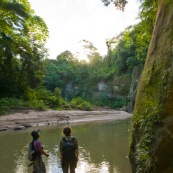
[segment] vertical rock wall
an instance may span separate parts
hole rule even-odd
[[[137,93],[134,114],[133,114],[131,138],[130,155],[129,155],[132,167],[133,173],[173,173],[173,0],[160,0],[156,22],[145,65],[141,78]]]
[[[143,69],[143,66],[141,65],[136,66],[134,69],[133,69],[131,81],[129,94],[128,95],[128,100],[127,111],[129,112],[133,112],[135,103],[135,99],[137,90],[139,84],[139,80]]]

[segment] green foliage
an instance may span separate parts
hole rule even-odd
[[[75,72],[77,69],[78,63],[77,61],[69,51],[66,51],[62,53],[57,57],[57,60],[46,60],[46,67],[47,73],[45,77],[45,84],[46,88],[52,91],[54,91],[55,88],[58,87],[62,89],[62,94],[64,98],[66,97],[66,93],[65,86],[72,80],[70,79],[74,79]]]
[[[40,88],[36,90],[30,89],[29,88],[25,94],[26,96],[27,101],[28,99],[30,103],[30,104],[33,108],[33,106],[36,107],[33,105],[39,106],[39,103],[41,108],[41,105],[44,109],[49,108],[47,107],[54,108],[59,107],[66,104],[66,103],[62,97],[61,96],[61,90],[59,88],[55,88],[55,89],[54,93],[49,90],[47,90],[43,88]]]
[[[66,102],[63,100],[69,101],[73,98],[81,97],[85,100],[93,97],[94,93],[98,92],[98,82],[103,81],[110,84],[110,88],[115,87],[111,83],[114,79],[125,75],[131,73],[134,67],[140,64],[144,64],[154,24],[158,1],[141,0],[140,16],[141,22],[135,26],[131,26],[117,36],[107,41],[108,53],[105,57],[101,57],[95,46],[90,42],[86,40],[82,40],[84,50],[87,54],[88,62],[83,61],[79,62],[73,54],[69,51],[65,51],[58,55],[56,60],[45,59],[47,51],[44,46],[46,39],[48,36],[48,29],[43,19],[35,15],[27,0],[13,0],[11,1],[1,0],[0,5],[0,12],[1,16],[0,23],[0,82],[0,98],[5,97],[12,97],[21,98],[21,96],[27,100],[32,107],[39,107],[44,109],[49,107],[53,108],[68,107]],[[114,108],[118,108],[125,105],[123,99],[113,98],[98,98],[97,102],[101,105],[106,105]],[[123,0],[119,1],[115,0],[111,1],[101,0],[107,5],[114,3],[117,8],[124,9],[127,1]],[[128,89],[124,86],[120,86],[121,94],[126,98]],[[80,107],[89,107],[89,105],[83,103]],[[111,95],[113,94],[113,89],[110,89]]]
[[[71,102],[70,103],[70,104],[72,108],[76,108],[82,110],[91,111],[92,109],[92,105],[90,103],[79,97],[75,98],[73,98]]]
[[[48,109],[47,105],[45,104],[43,100],[30,100],[28,103],[28,105],[29,107],[44,111]]]
[[[41,88],[34,90],[30,88],[30,89],[28,88],[25,92],[24,101],[23,99],[11,98],[1,98],[0,101],[0,114],[3,114],[11,112],[11,110],[20,108],[24,107],[25,108],[32,108],[40,110],[46,110],[50,108],[53,109],[61,109],[64,107],[69,107],[70,110],[70,108],[66,102],[64,100],[61,95],[61,90],[58,88],[56,88],[54,92],[49,91],[44,88]]]
[[[77,106],[80,110],[82,110],[91,111],[92,109],[92,107],[90,103],[85,101],[83,102]]]
[[[0,21],[0,82],[1,80],[0,88],[1,92],[0,97],[5,97],[18,96],[23,94],[28,87],[35,88],[41,84],[44,73],[43,66],[43,58],[45,57],[46,49],[44,48],[44,44],[48,35],[47,27],[43,20],[39,17],[35,15],[29,4],[27,0],[15,0],[9,1],[5,0],[1,0],[0,5],[0,12],[1,16]]]
[[[145,62],[145,61],[150,40],[151,38],[151,33],[147,33],[142,30],[143,25],[141,21],[140,23],[134,26],[129,26],[131,27],[126,28],[126,30],[118,35],[118,36],[111,39],[107,41],[108,50],[108,54],[105,58],[105,62],[107,62],[110,69],[114,69],[114,74],[121,75],[128,74],[126,73],[131,73],[135,66],[146,63]],[[149,36],[147,38],[146,34],[147,35]]]
[[[78,98],[73,98],[71,102],[70,102],[72,106],[76,106],[82,103],[83,102],[85,101],[80,97],[76,97]]]
[[[126,28],[127,29],[118,35],[118,36],[108,40],[106,43],[107,43],[108,50],[108,54],[105,58],[105,61],[111,69],[114,69],[114,71],[117,75],[121,75],[132,71],[132,69],[137,65],[146,63],[145,62],[146,57],[148,49],[148,48],[155,22],[156,15],[158,4],[158,0],[153,1],[149,0],[140,0],[141,4],[140,8],[139,17],[141,20],[137,25]],[[114,3],[117,8],[124,9],[125,5],[126,5],[127,1],[123,0],[119,1],[115,0],[112,1],[102,0],[105,4],[105,5],[109,5],[110,3]]]
[[[104,107],[106,106],[113,109],[117,109],[122,108],[122,107],[127,105],[127,99],[125,98],[121,99],[123,98],[111,98],[106,96],[102,96],[101,98],[94,99],[90,99],[90,102],[95,105],[98,106]]]
[[[102,1],[106,7],[107,6],[110,5],[112,2],[114,4],[116,8],[121,10],[124,11],[124,9],[127,3],[127,0],[102,0]]]
[[[159,0],[153,0],[155,1],[147,0],[140,0],[141,4],[140,8],[141,10],[139,16],[140,14],[140,19],[143,21],[145,32],[152,32],[155,22],[156,16],[158,5]],[[149,29],[148,31],[145,29]]]
[[[137,46],[138,35],[140,30],[137,26],[129,27],[117,37],[107,41],[108,50],[108,54],[106,57],[102,57],[97,53],[97,49],[93,45],[93,44],[85,40],[84,41],[84,48],[87,49],[89,62],[87,63],[77,61],[72,54],[68,51],[66,51],[57,56],[57,60],[46,60],[46,65],[47,73],[45,77],[45,84],[46,88],[52,91],[57,87],[62,89],[62,97],[68,101],[73,98],[80,97],[84,99],[88,99],[93,97],[93,93],[98,92],[98,84],[101,80],[108,84],[113,88],[113,79],[118,78],[122,76],[129,75],[132,71],[135,66],[144,63],[146,54],[146,49],[143,49],[144,46],[139,44],[139,42]],[[101,104],[109,106],[113,108],[119,108],[126,104],[121,100],[116,101],[112,98],[102,98],[99,96],[100,101],[101,99]],[[119,93],[126,98],[128,94],[129,88],[125,85],[119,86]],[[140,49],[138,48],[141,47],[141,54],[136,51]],[[149,41],[146,45],[147,49],[148,48]],[[108,99],[108,104],[106,100],[106,99]]]
[[[116,109],[117,108],[123,108],[121,107],[127,106],[127,99],[126,98],[124,99],[120,98],[116,98],[114,102],[113,101],[113,106],[112,107]]]
[[[161,122],[161,115],[163,115],[163,105],[161,102],[161,98],[165,97],[164,92],[165,92],[163,88],[166,85],[163,85],[163,76],[159,76],[159,74],[163,74],[161,72],[162,67],[158,66],[157,68],[147,68],[147,70],[145,70],[145,74],[147,78],[142,79],[142,84],[140,89],[144,88],[146,89],[138,93],[137,98],[139,100],[134,112],[133,117],[132,125],[131,140],[131,146],[134,141],[137,142],[135,154],[135,161],[137,165],[137,173],[144,172],[151,172],[154,167],[154,160],[153,156],[155,152],[156,147],[152,147],[154,142],[152,142],[156,140],[156,135],[155,131],[160,124]],[[137,141],[135,136],[133,136],[135,133],[137,137],[138,135],[142,135],[142,138],[138,138]],[[159,93],[159,91],[163,91],[161,97]],[[168,79],[172,77],[172,72],[169,77],[167,75]]]
[[[20,99],[12,98],[1,98],[0,101],[0,115],[10,112],[12,109],[19,107],[26,107],[27,105],[27,103]]]
[[[52,91],[57,87],[61,88],[63,98],[67,100],[67,101],[71,100],[71,99],[79,96],[85,99],[91,97],[93,91],[97,90],[97,83],[101,80],[111,80],[114,74],[114,70],[110,71],[110,70],[105,63],[103,59],[99,54],[94,46],[89,42],[85,40],[85,46],[84,44],[85,49],[90,49],[85,52],[88,52],[88,59],[90,59],[90,62],[80,62],[76,60],[72,54],[68,51],[66,51],[57,56],[57,60],[46,60],[46,65],[47,73],[45,77],[45,84],[46,88]]]

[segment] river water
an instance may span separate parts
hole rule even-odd
[[[131,173],[130,167],[129,160],[127,156],[129,152],[129,137],[130,119],[126,120],[107,122],[92,123],[84,124],[72,125],[72,134],[78,139],[79,147],[79,160],[77,168],[75,173]],[[33,129],[37,131],[38,127],[34,128],[20,131],[16,131],[0,132],[0,173],[32,173],[32,166],[28,168],[27,165],[30,163],[27,159],[27,151],[28,145],[32,139],[30,134]],[[61,138],[63,125],[59,125],[57,126],[39,127],[40,131],[40,141],[44,144],[44,149],[50,154],[49,158],[44,157],[43,159],[46,165],[47,173],[62,173],[59,157],[59,142]]]

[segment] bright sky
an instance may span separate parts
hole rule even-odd
[[[118,10],[112,5],[105,7],[101,0],[29,0],[32,8],[38,16],[42,17],[47,25],[49,30],[49,37],[46,46],[49,51],[49,58],[54,59],[58,55],[64,51],[68,50],[73,53],[80,52],[81,46],[80,41],[84,39],[90,41],[97,48],[101,55],[106,55],[107,51],[106,44],[106,40],[113,37],[118,34],[130,25],[137,23],[136,19],[138,11],[138,5],[137,0],[130,0],[126,7],[124,12]]]

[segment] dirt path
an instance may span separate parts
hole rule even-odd
[[[125,119],[131,117],[131,114],[123,111],[108,110],[94,111],[86,111],[74,110],[66,111],[68,110],[59,111],[51,110],[45,111],[41,111],[25,110],[27,111],[23,111],[20,113],[16,113],[3,116],[0,116],[0,131],[8,130],[9,129],[18,130],[34,126],[49,125],[57,123],[63,123],[67,122],[72,123],[88,122],[95,121],[103,121],[118,120]]]

